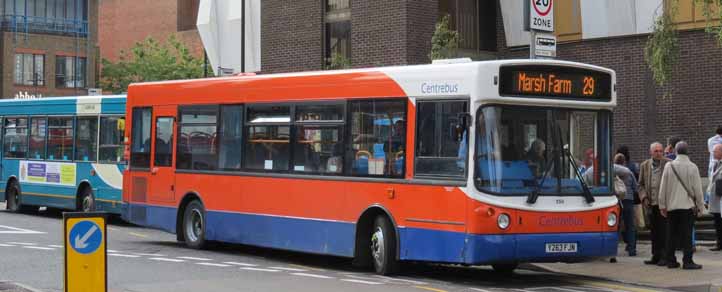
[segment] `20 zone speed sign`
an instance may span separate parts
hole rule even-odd
[[[530,18],[530,28],[534,30],[538,30],[542,31],[553,32],[554,30],[553,15],[553,0],[527,0],[531,1]]]

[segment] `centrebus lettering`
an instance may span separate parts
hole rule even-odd
[[[427,94],[454,94],[459,92],[459,84],[448,84],[450,83],[436,84],[422,83],[421,87],[422,93]]]
[[[575,217],[550,217],[542,216],[539,220],[539,225],[542,226],[580,226],[584,224],[583,220],[579,218]]]
[[[537,76],[531,76],[524,72],[518,72],[518,91],[524,93],[547,94],[567,95],[571,95],[573,91],[573,84],[572,80],[559,78],[554,74],[547,74],[549,75],[540,74]]]

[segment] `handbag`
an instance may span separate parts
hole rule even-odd
[[[675,176],[682,186],[695,207],[693,209],[695,216],[699,214],[699,211],[697,207],[695,198],[693,197],[692,193],[687,187],[677,172],[673,164],[669,164]]]
[[[627,189],[625,183],[624,185],[624,181],[618,176],[615,176],[614,181],[614,192],[617,197],[620,201],[624,199],[625,198]]]

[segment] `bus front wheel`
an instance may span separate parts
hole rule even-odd
[[[191,248],[196,249],[200,249],[204,248],[206,243],[205,236],[205,211],[203,206],[199,201],[195,200],[187,205],[184,211],[183,220],[183,233],[186,245]]]
[[[393,274],[397,270],[398,264],[396,257],[396,241],[394,229],[387,217],[383,216],[379,216],[375,220],[371,236],[370,245],[371,256],[374,267],[376,273],[383,275]]]

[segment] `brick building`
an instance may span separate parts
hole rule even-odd
[[[185,44],[193,54],[199,57],[203,56],[203,47],[196,26],[198,7],[200,0],[99,0],[99,43],[101,57],[113,61],[117,61],[121,50],[128,50],[136,43],[150,37],[162,41],[167,39],[171,34],[175,34],[181,42]]]
[[[97,16],[97,0],[6,0],[0,2],[1,17],[0,28],[0,48],[2,52],[1,67],[2,80],[0,87],[2,98],[10,98],[27,95],[50,96],[87,95],[87,89],[95,87],[97,76]]]

